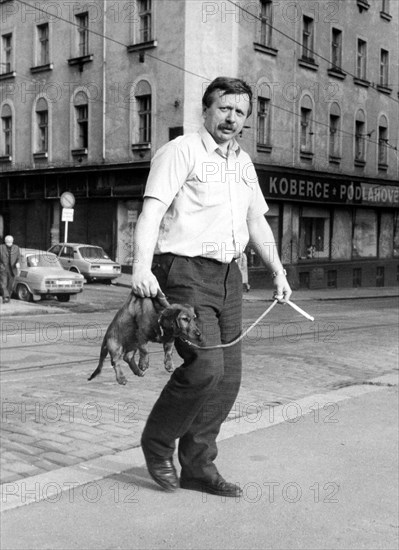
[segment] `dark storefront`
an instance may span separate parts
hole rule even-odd
[[[310,288],[373,286],[397,285],[399,257],[399,186],[387,181],[326,175],[286,170],[268,170],[258,167],[258,173],[262,189],[270,207],[268,218],[277,240],[281,256],[289,272],[290,279],[295,287]],[[249,254],[250,277],[256,285],[264,281],[256,254]]]

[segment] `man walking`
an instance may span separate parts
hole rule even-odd
[[[18,275],[20,267],[20,251],[18,246],[13,244],[14,240],[11,235],[7,235],[4,240],[4,244],[0,245],[0,283],[4,303],[9,303],[15,276]]]
[[[239,257],[250,239],[266,266],[270,269],[279,300],[285,303],[292,293],[277,251],[271,229],[264,216],[268,208],[260,189],[252,162],[236,140],[252,110],[252,90],[243,80],[224,77],[219,77],[209,84],[202,98],[204,125],[197,133],[181,136],[163,146],[154,157],[145,191],[143,209],[136,226],[132,284],[132,291],[139,296],[155,297],[162,290],[171,302],[189,303],[195,307],[205,346],[215,346],[232,341],[240,335],[242,322],[242,278],[235,259]],[[173,461],[176,440],[179,439],[178,455],[181,466],[180,487],[234,498],[242,494],[240,487],[225,480],[218,471],[214,462],[217,455],[216,437],[238,394],[241,378],[241,344],[209,350],[194,349],[181,341],[176,341],[176,349],[184,362],[171,376],[149,415],[142,437],[142,447],[150,475],[164,489],[172,491],[178,487],[178,480]]]

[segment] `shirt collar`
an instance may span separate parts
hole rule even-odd
[[[199,130],[202,141],[206,150],[208,154],[215,151],[219,154],[225,157],[225,155],[220,149],[218,145],[215,141],[211,135],[204,126]],[[230,143],[229,152],[235,152],[236,156],[238,156],[241,150],[239,144],[234,137]]]

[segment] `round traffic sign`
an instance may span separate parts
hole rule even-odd
[[[61,194],[60,201],[63,208],[73,208],[75,204],[75,199],[74,195],[70,192],[67,191]]]

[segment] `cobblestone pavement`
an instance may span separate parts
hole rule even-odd
[[[64,355],[82,362],[60,366],[60,342],[42,349],[27,345],[15,349],[2,375],[1,483],[10,482],[137,446],[144,423],[151,408],[168,377],[162,366],[162,355],[157,345],[151,347],[151,367],[144,378],[136,378],[128,371],[128,385],[120,386],[116,383],[113,370],[108,363],[99,378],[89,383],[86,377],[95,369],[100,342],[87,340],[63,344]],[[397,371],[397,312],[392,308],[374,312],[372,307],[354,312],[353,301],[333,305],[310,301],[300,305],[317,318],[313,325],[283,307],[275,308],[271,322],[262,322],[244,341],[244,372],[241,390],[228,421],[253,422],[266,410],[272,411],[274,405],[287,404],[287,415],[299,415],[296,400],[341,385],[366,383],[370,378]],[[264,303],[244,305],[246,327],[264,310]],[[338,405],[333,403],[328,407],[323,407],[317,414],[331,418],[336,414]],[[12,365],[54,365],[38,370],[11,370]],[[100,318],[105,327],[111,317],[111,313]]]

